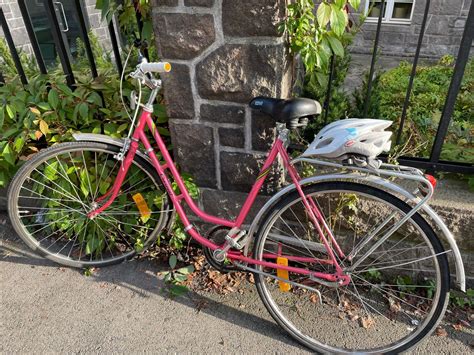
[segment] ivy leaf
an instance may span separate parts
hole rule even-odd
[[[340,57],[344,57],[344,48],[342,44],[339,39],[336,38],[331,36],[328,36],[329,43],[331,48],[335,55]]]
[[[51,89],[48,94],[48,103],[50,104],[53,109],[57,109],[59,102],[59,96],[56,90],[52,89]]]
[[[347,24],[346,19],[347,21],[347,18],[344,10],[343,9],[339,9],[335,4],[331,4],[331,10],[332,8],[330,19],[331,24],[331,28],[337,36],[342,36],[345,31],[345,28]]]
[[[318,23],[321,28],[326,27],[330,19],[332,10],[330,5],[323,2],[319,6],[317,10],[317,19]]]
[[[360,0],[349,0],[349,3],[353,9],[358,10],[359,7],[361,2]]]

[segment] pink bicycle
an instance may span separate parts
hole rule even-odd
[[[258,294],[273,318],[298,341],[314,350],[333,353],[357,352],[372,353],[398,353],[412,347],[431,332],[441,319],[446,308],[450,286],[448,254],[454,255],[458,286],[464,288],[464,271],[454,239],[444,224],[426,204],[433,193],[434,181],[416,169],[380,163],[357,154],[349,154],[333,161],[304,155],[292,161],[287,153],[290,130],[306,125],[309,119],[320,113],[320,106],[314,100],[255,98],[250,106],[274,116],[278,135],[238,217],[232,221],[212,216],[199,209],[191,197],[152,119],[153,104],[162,82],[154,78],[152,73],[170,71],[170,64],[141,62],[130,76],[151,89],[148,102],[142,106],[140,93],[129,136],[122,140],[94,134],[77,134],[75,142],[59,144],[42,151],[27,161],[14,178],[9,190],[9,214],[15,230],[28,246],[55,262],[72,267],[105,266],[129,259],[155,241],[173,223],[175,211],[179,216],[188,234],[204,247],[209,263],[223,271],[232,269],[254,273]],[[292,182],[269,200],[248,229],[243,223],[278,155]],[[340,172],[302,179],[294,165],[301,162],[339,168]],[[184,201],[201,220],[218,226],[206,237],[202,236],[183,208]],[[381,176],[401,179],[415,183],[410,191]],[[153,148],[146,135],[146,126],[156,141],[158,152]],[[436,233],[444,235],[449,247],[446,251]]]

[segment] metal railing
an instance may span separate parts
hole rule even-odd
[[[473,164],[440,160],[443,144],[448,132],[448,128],[453,114],[456,101],[469,57],[474,35],[474,0],[471,4],[465,26],[448,92],[446,98],[440,121],[429,158],[406,157],[402,157],[398,159],[401,164],[425,169],[432,172],[436,171],[440,171],[469,174],[474,174],[474,168]],[[426,0],[425,7],[422,20],[408,85],[400,119],[400,123],[396,135],[396,144],[400,144],[406,119],[417,68],[423,43],[427,21],[431,6],[431,0]],[[383,23],[383,18],[386,0],[382,0],[375,35],[364,106],[364,117],[368,114],[373,88],[375,69]],[[331,98],[331,82],[335,71],[334,60],[331,60],[329,75],[329,84],[327,90],[323,107],[325,108],[324,119],[326,122],[329,111],[329,106]]]
[[[474,35],[474,0],[470,6],[451,82],[446,99],[440,122],[429,158],[401,157],[398,162],[409,166],[413,166],[431,171],[441,171],[470,174],[474,174],[474,165],[470,164],[440,160],[443,145],[454,110],[456,99],[459,93]],[[62,36],[60,25],[55,15],[55,0],[42,0],[46,10],[58,56],[68,85],[74,88],[75,80],[67,48]],[[427,21],[431,4],[431,0],[426,0],[424,12],[411,72],[396,138],[396,143],[400,143],[409,105],[414,80],[422,46]],[[364,112],[367,114],[372,93],[375,71],[376,59],[383,22],[383,16],[386,0],[381,0],[381,9],[378,20],[372,55],[365,101]],[[41,73],[47,74],[47,68],[43,59],[28,11],[24,0],[19,0],[18,2],[28,36]],[[93,55],[83,11],[80,0],[74,0],[79,20],[80,34],[83,41],[93,77],[98,77],[95,60]],[[0,22],[14,62],[22,83],[26,85],[28,81],[22,66],[3,12],[0,6]],[[108,28],[118,73],[121,73],[123,69],[118,42],[113,21],[109,21]],[[335,61],[333,57],[330,64],[329,82],[323,106],[325,108],[323,117],[326,122],[328,113],[335,67]],[[143,26],[139,11],[136,11],[138,27]],[[3,76],[0,72],[0,82],[4,81]]]
[[[49,22],[54,44],[68,85],[73,88],[75,83],[75,79],[67,46],[63,39],[61,26],[55,13],[56,0],[42,0],[47,16]],[[26,0],[18,0],[19,7],[25,26],[26,31],[36,60],[38,64],[39,69],[42,74],[48,73],[33,26],[26,4]],[[98,74],[85,20],[81,0],[73,0],[75,8],[77,12],[80,36],[83,42],[91,70],[92,77],[96,78]],[[18,73],[23,84],[27,84],[28,80],[24,71],[2,8],[0,5],[0,20],[4,35],[9,48]],[[119,46],[113,21],[109,21],[108,30],[118,72],[121,73],[123,69]]]

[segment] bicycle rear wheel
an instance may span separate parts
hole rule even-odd
[[[107,209],[92,220],[86,214],[108,199],[101,199],[111,188],[122,163],[113,158],[119,151],[119,147],[107,144],[88,142],[74,142],[56,145],[41,152],[23,165],[12,181],[8,195],[9,215],[15,230],[27,245],[47,258],[64,265],[75,267],[99,267],[113,264],[129,259],[152,243],[167,224],[170,213],[170,208],[167,196],[156,173],[147,161],[136,156],[127,174],[117,197]]]
[[[327,182],[304,187],[304,193],[314,199],[346,257],[359,246],[364,245],[353,258],[339,258],[340,265],[349,273],[351,280],[347,286],[324,285],[303,275],[290,272],[286,279],[295,283],[291,285],[262,274],[255,274],[257,290],[265,305],[274,319],[296,339],[314,350],[332,353],[362,352],[367,353],[398,353],[410,348],[430,333],[442,317],[447,305],[449,286],[449,272],[446,254],[432,229],[418,213],[414,215],[376,249],[369,252],[376,242],[412,208],[392,195],[370,186],[344,182]],[[257,260],[274,261],[278,257],[289,265],[313,271],[335,273],[334,266],[327,262],[328,256],[297,192],[291,192],[283,197],[266,216],[261,226],[254,248],[254,256]],[[257,270],[276,275],[276,270],[257,266]],[[367,252],[368,257],[355,267],[359,259]],[[361,242],[373,233],[374,237],[365,244]]]

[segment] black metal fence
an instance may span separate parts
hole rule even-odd
[[[400,163],[421,168],[430,171],[441,171],[470,174],[474,174],[474,165],[470,164],[440,160],[441,152],[452,116],[471,48],[474,35],[474,0],[471,4],[455,65],[454,71],[437,132],[429,158],[423,158],[405,157],[399,158]],[[67,48],[61,33],[61,28],[57,17],[54,0],[41,0],[46,10],[50,24],[54,42],[68,86],[74,87],[75,81]],[[426,5],[417,44],[411,73],[395,142],[400,143],[409,105],[414,80],[419,59],[431,4],[431,0],[426,0]],[[366,115],[367,113],[373,89],[373,83],[375,72],[376,57],[378,52],[380,36],[383,23],[383,17],[386,0],[382,0],[380,13],[378,20],[369,74],[364,110]],[[43,59],[28,11],[25,0],[19,0],[18,2],[30,42],[41,73],[46,74],[47,68]],[[86,22],[80,0],[74,0],[75,7],[79,18],[79,24],[81,37],[84,43],[91,70],[91,75],[95,78],[98,74],[88,34]],[[18,73],[23,84],[27,84],[28,80],[23,69],[2,9],[0,6],[0,20],[2,28]],[[121,59],[119,46],[113,21],[109,21],[108,27],[113,51],[118,72],[122,72],[123,68]],[[324,106],[326,110],[325,116],[327,119],[327,112],[331,98],[331,88],[335,67],[333,58],[330,65],[329,81]],[[137,20],[139,27],[142,23],[140,14],[137,10]],[[0,83],[4,80],[0,72]]]
[[[70,87],[74,87],[75,81],[74,74],[72,68],[70,55],[62,34],[62,30],[56,12],[56,1],[52,0],[40,0],[45,9],[54,43],[67,83]],[[26,0],[18,0],[18,3],[32,49],[41,73],[46,75],[48,71],[41,52],[39,43],[34,30],[32,21],[27,7]],[[97,69],[91,46],[90,40],[88,36],[88,31],[82,5],[82,0],[73,0],[74,6],[77,13],[80,36],[84,44],[91,70],[91,74],[94,78],[98,76]],[[25,74],[2,8],[0,6],[0,20],[4,35],[9,48],[18,73],[23,84],[27,84],[28,80]],[[118,72],[122,72],[123,68],[120,53],[119,43],[117,39],[114,23],[110,20],[108,27],[112,48]]]
[[[473,164],[440,160],[442,148],[447,135],[450,122],[453,114],[456,101],[461,85],[465,70],[468,60],[474,36],[474,0],[470,6],[455,65],[453,74],[432,149],[429,158],[402,157],[397,160],[402,164],[425,169],[431,172],[440,171],[469,174],[474,174],[474,168]],[[414,81],[422,47],[428,17],[430,12],[431,4],[431,0],[426,1],[411,72],[400,119],[400,123],[396,135],[396,143],[400,144],[405,123]],[[375,71],[376,59],[378,55],[379,45],[386,4],[386,0],[381,0],[373,48],[367,88],[365,96],[364,116],[367,116],[372,95]],[[329,83],[324,104],[326,120],[331,97],[331,82],[334,75],[334,60],[332,59],[330,64]]]

